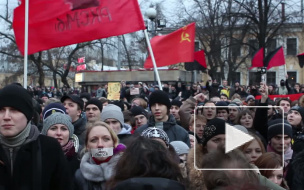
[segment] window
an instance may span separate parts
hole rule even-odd
[[[256,52],[258,51],[259,47],[258,41],[253,39],[252,39],[248,41],[249,47],[249,55],[253,57]]]
[[[221,73],[217,72],[215,73],[214,74],[212,80],[216,79],[216,80],[220,85],[221,83]]]
[[[287,41],[287,55],[296,55],[297,53],[297,39],[295,38],[288,38]]]
[[[239,82],[241,85],[240,81],[241,83],[240,78],[241,80],[240,73],[241,72],[233,72],[229,75],[231,75],[231,79],[233,86],[235,82],[238,81],[239,81]]]
[[[261,79],[261,73],[259,72],[249,72],[249,85],[256,85],[258,84],[259,86]]]
[[[237,40],[232,40],[230,46],[231,55],[232,57],[236,57],[241,56],[241,46],[239,41]]]
[[[200,49],[200,43],[197,41],[195,41],[195,51],[199,51]]]
[[[267,53],[268,53],[276,49],[277,47],[276,39],[269,39],[268,42],[267,49]]]
[[[267,72],[267,82],[266,80],[267,84],[276,84],[276,72]]]
[[[294,86],[294,85],[297,81],[297,72],[287,72],[288,76],[288,81],[290,86]]]

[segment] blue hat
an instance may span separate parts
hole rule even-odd
[[[52,103],[46,106],[43,111],[42,113],[43,119],[44,120],[52,114],[58,112],[63,114],[67,114],[66,109],[61,103],[60,103],[54,102],[56,103]]]

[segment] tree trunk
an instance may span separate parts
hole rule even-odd
[[[56,73],[57,72],[53,71],[53,75],[54,87],[57,88],[58,86],[56,77]]]

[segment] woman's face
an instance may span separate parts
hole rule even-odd
[[[254,163],[262,154],[262,150],[257,140],[253,140],[250,144],[244,151],[245,155],[250,163]]]
[[[293,126],[297,126],[300,125],[300,124],[302,120],[301,114],[297,111],[295,110],[290,110],[288,113],[287,117],[287,121]]]
[[[271,176],[268,177],[269,180],[278,185],[281,185],[283,180],[283,169],[279,170],[275,170],[273,171]]]
[[[61,146],[63,146],[67,144],[69,140],[69,134],[70,134],[67,126],[66,126],[62,124],[54,124],[56,125],[52,125],[47,132],[47,136],[49,136],[57,139]]]
[[[221,135],[217,135],[213,137],[207,142],[206,147],[208,152],[211,152],[217,149],[218,145],[225,145],[225,134],[219,134]]]
[[[86,147],[88,151],[89,150],[99,148],[107,148],[114,147],[114,142],[112,138],[110,133],[106,127],[102,126],[97,126],[93,128],[92,128],[89,134],[88,135],[88,139]],[[103,160],[107,159],[107,157],[101,157],[103,158],[98,158],[96,159]]]
[[[253,124],[253,120],[252,116],[247,113],[241,117],[240,122],[241,125],[247,128],[251,128]]]

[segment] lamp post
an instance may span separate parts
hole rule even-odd
[[[157,13],[156,9],[152,6],[151,6],[147,9],[146,14],[147,18],[148,17],[152,24],[152,30],[150,30],[152,35],[151,39],[152,38],[156,35],[156,24],[155,20],[157,15]],[[156,72],[154,69],[154,86],[156,83]]]

